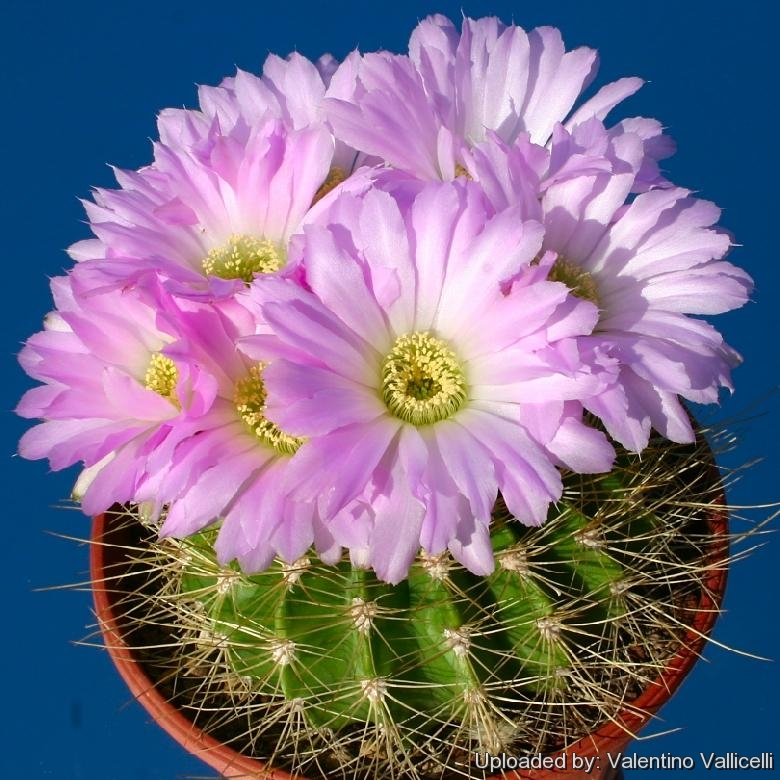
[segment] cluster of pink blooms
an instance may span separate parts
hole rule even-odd
[[[641,453],[654,429],[676,443],[694,440],[691,421],[680,399],[714,403],[741,358],[700,315],[723,313],[747,302],[750,276],[723,259],[731,245],[715,206],[668,182],[657,164],[674,151],[659,122],[641,117],[609,124],[609,112],[642,85],[638,78],[621,78],[581,100],[596,71],[596,52],[584,47],[567,52],[557,29],[506,27],[495,19],[463,20],[462,31],[442,16],[426,18],[412,33],[408,55],[355,52],[343,60],[268,57],[260,77],[241,71],[218,86],[199,89],[199,110],[163,110],[152,164],[138,171],[117,171],[118,190],[97,190],[86,208],[93,237],[70,248],[75,267],[51,283],[56,308],[20,353],[22,366],[40,384],[23,397],[17,413],[42,420],[22,438],[20,454],[49,460],[53,469],[82,464],[75,492],[89,515],[119,503],[137,503],[161,520],[161,534],[182,538],[217,523],[217,558],[256,573],[278,557],[291,563],[313,548],[330,563],[345,554],[391,583],[402,580],[420,549],[433,556],[446,551],[476,574],[493,570],[490,516],[499,491],[519,523],[540,525],[562,492],[561,470],[595,474],[612,468],[615,443]]]

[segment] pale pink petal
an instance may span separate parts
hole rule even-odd
[[[366,387],[320,367],[293,363],[281,358],[264,369],[263,377],[269,396],[266,408],[266,416],[291,435],[319,436],[340,428],[360,422],[364,424],[387,413],[386,408],[375,394],[366,391]]]
[[[595,95],[580,106],[567,121],[565,125],[567,129],[571,129],[593,117],[603,121],[611,110],[618,104],[638,91],[644,84],[644,80],[634,77],[625,77],[602,87]]]
[[[414,497],[401,480],[394,485],[390,492],[380,500],[373,502],[376,515],[369,551],[371,564],[379,578],[395,585],[406,577],[410,566],[419,549],[419,536],[425,509],[422,503]]]

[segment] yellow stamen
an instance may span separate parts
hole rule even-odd
[[[241,279],[249,285],[257,273],[272,273],[279,270],[285,263],[285,253],[279,246],[267,240],[248,235],[232,235],[224,246],[210,250],[202,264],[204,273],[224,279]]]
[[[389,411],[398,418],[418,426],[427,425],[449,418],[462,408],[467,398],[467,385],[462,366],[455,354],[443,341],[426,332],[416,332],[400,336],[395,342],[382,367],[382,397]]]
[[[599,306],[598,288],[594,279],[591,274],[563,257],[558,257],[547,276],[550,281],[562,282],[568,286],[574,295],[582,299],[587,300]]]
[[[474,179],[473,178],[467,169],[461,164],[457,163],[455,166],[455,176],[456,178],[460,177],[464,177],[470,180]]]
[[[348,175],[344,170],[338,167],[333,167],[329,172],[324,182],[318,189],[313,197],[312,206],[328,194],[340,184],[347,179]]]
[[[292,436],[284,432],[274,423],[268,420],[264,415],[266,405],[267,395],[262,378],[262,363],[251,368],[248,375],[236,383],[234,390],[234,403],[239,416],[249,429],[260,441],[274,449],[279,455],[293,455],[306,440],[302,438]]]
[[[178,376],[178,371],[174,362],[169,358],[158,351],[152,355],[144,377],[144,387],[155,392],[161,396],[170,400],[178,407],[179,403],[175,393]]]

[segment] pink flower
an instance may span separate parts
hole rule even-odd
[[[719,314],[744,305],[753,286],[748,274],[723,259],[732,245],[727,233],[714,227],[721,213],[714,204],[691,197],[690,192],[668,184],[632,197],[632,193],[646,188],[636,183],[648,174],[647,141],[656,138],[647,124],[622,127],[619,133],[608,131],[594,118],[569,133],[561,128],[553,139],[551,159],[574,160],[586,149],[597,149],[605,167],[566,171],[567,163],[546,176],[541,202],[545,232],[544,248],[552,252],[546,264],[551,278],[566,282],[576,294],[599,305],[599,318],[592,334],[579,340],[583,353],[616,375],[612,386],[585,402],[587,408],[601,418],[610,435],[630,450],[640,452],[648,443],[651,427],[675,442],[689,442],[695,439],[689,416],[679,397],[698,403],[716,403],[721,386],[731,389],[730,370],[742,360],[713,326],[694,315]]]
[[[615,105],[642,87],[641,79],[625,78],[604,87],[572,113],[577,100],[596,74],[597,52],[584,47],[566,52],[559,30],[545,26],[527,33],[518,26],[504,26],[496,18],[464,19],[461,35],[447,18],[433,15],[420,23],[411,36],[408,58],[381,52],[346,60],[333,79],[339,91],[325,100],[327,114],[336,134],[350,145],[422,179],[451,179],[465,166],[468,149],[484,141],[491,132],[509,146],[523,135],[536,145],[545,146],[560,122],[571,128],[593,117],[603,119]]]
[[[77,269],[68,276],[54,279],[51,284],[57,310],[48,315],[44,330],[30,338],[20,355],[20,362],[29,375],[44,383],[26,393],[15,410],[23,417],[44,419],[25,434],[18,445],[21,456],[32,459],[47,458],[55,471],[80,462],[86,467],[76,487],[85,513],[92,514],[105,510],[115,503],[133,501],[146,475],[147,458],[167,435],[183,407],[195,413],[205,404],[200,372],[184,369],[166,354],[166,348],[175,338],[175,325],[160,307],[165,292],[153,286],[93,294]]]
[[[217,558],[223,565],[236,558],[246,572],[264,570],[277,555],[291,564],[314,544],[323,560],[337,560],[342,551],[319,521],[314,505],[293,500],[283,486],[283,477],[303,441],[288,434],[265,417],[266,391],[263,367],[235,348],[241,337],[264,328],[244,309],[226,314],[227,305],[214,306],[183,300],[175,305],[178,338],[166,351],[179,364],[201,372],[210,379],[210,404],[185,412],[177,419],[175,429],[149,461],[150,476],[137,498],[155,505],[159,513],[166,509],[160,535],[185,537],[217,522],[220,528],[216,544]]]
[[[326,95],[340,96],[335,84],[331,89],[331,79],[339,64],[328,54],[313,62],[295,52],[285,58],[270,54],[264,63],[262,75],[258,76],[239,69],[234,77],[225,78],[218,87],[204,86],[199,87],[200,112],[176,109],[166,109],[159,115],[158,128],[162,142],[168,145],[189,147],[198,144],[216,121],[224,134],[232,134],[239,128],[250,128],[264,123],[269,116],[282,121],[286,127],[297,130],[313,127],[329,127],[325,116],[324,103]],[[331,170],[346,176],[365,162],[365,157],[335,137]]]
[[[647,143],[659,140],[655,128],[643,120],[608,130],[595,117],[568,131],[559,126],[554,132],[549,155],[521,138],[511,148],[496,138],[469,151],[469,167],[494,209],[519,208],[524,217],[541,220],[546,228],[538,269],[569,286],[577,297],[596,303],[600,313],[593,333],[578,338],[582,358],[615,377],[613,383],[583,404],[601,419],[611,436],[629,449],[639,452],[648,444],[651,426],[673,441],[686,442],[694,439],[689,417],[677,396],[699,403],[716,403],[720,386],[730,388],[730,369],[741,361],[713,327],[694,315],[716,314],[739,307],[747,301],[753,284],[746,273],[722,259],[732,244],[724,232],[713,228],[721,212],[712,204],[690,197],[690,193],[660,179],[647,154]]]
[[[197,297],[234,294],[259,273],[275,273],[286,265],[290,238],[299,227],[329,171],[334,145],[329,131],[321,125],[293,131],[271,116],[251,126],[237,125],[224,135],[216,118],[200,138],[188,147],[155,144],[155,164],[138,172],[116,171],[121,190],[96,190],[94,203],[84,203],[96,238],[74,244],[69,253],[78,261],[93,260],[104,274],[122,285],[150,271],[161,275],[177,293]]]
[[[614,453],[604,437],[583,425],[570,403],[593,394],[602,386],[601,378],[581,366],[573,337],[590,332],[597,313],[591,304],[570,298],[566,286],[544,280],[530,265],[541,247],[542,226],[521,220],[515,208],[491,217],[476,185],[461,181],[426,186],[406,207],[377,189],[360,198],[343,196],[333,205],[333,223],[306,228],[303,254],[309,291],[286,279],[260,279],[247,291],[277,338],[260,335],[247,340],[242,348],[258,360],[272,360],[263,373],[268,392],[267,416],[288,433],[308,439],[285,474],[286,485],[299,500],[315,502],[336,542],[350,548],[383,578],[394,583],[403,578],[420,545],[432,555],[447,549],[474,572],[489,572],[494,565],[487,527],[499,489],[515,517],[527,524],[543,523],[549,504],[562,494],[557,463],[575,463],[579,471],[608,470]]]
[[[551,187],[545,199],[546,221],[545,247],[557,252],[557,259],[549,266],[551,277],[567,282],[579,295],[597,303],[600,314],[592,335],[581,338],[579,346],[603,364],[610,362],[617,373],[614,385],[584,402],[587,408],[601,418],[611,436],[629,449],[639,452],[647,445],[651,426],[672,441],[687,442],[695,440],[689,416],[677,396],[699,403],[717,403],[719,387],[731,388],[730,370],[742,360],[725,342],[718,330],[695,315],[718,314],[744,305],[753,287],[747,273],[722,259],[732,245],[727,233],[712,228],[721,213],[714,204],[691,197],[687,190],[672,188],[643,193],[626,205],[627,181],[622,189],[616,176],[606,186],[602,175]]]

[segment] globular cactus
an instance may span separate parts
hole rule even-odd
[[[393,587],[345,561],[329,567],[310,557],[251,576],[215,562],[212,529],[186,540],[156,539],[154,524],[142,521],[140,542],[132,548],[130,573],[110,587],[125,591],[124,638],[135,647],[163,693],[178,704],[198,726],[247,755],[309,777],[449,778],[485,776],[475,765],[474,753],[551,753],[564,748],[631,704],[681,645],[708,588],[708,575],[725,567],[725,537],[712,537],[712,516],[725,524],[723,489],[708,445],[702,436],[695,445],[683,446],[655,439],[641,457],[622,452],[615,470],[603,476],[566,475],[564,495],[541,528],[525,528],[510,517],[500,498],[494,510],[492,537],[497,566],[490,576],[477,577],[445,555],[419,557],[406,580]]]

